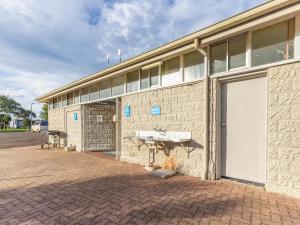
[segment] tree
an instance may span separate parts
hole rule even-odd
[[[47,120],[48,122],[48,105],[46,104],[44,104],[42,108],[42,111],[40,113],[40,118],[44,120]]]
[[[22,118],[24,121],[24,126],[29,126],[30,124],[30,120],[31,116],[30,116],[32,113],[32,118],[33,118],[37,117],[35,113],[30,111],[23,108],[20,103],[17,102],[13,99],[8,96],[2,95],[0,95],[0,112],[3,114],[8,114],[8,113],[12,114],[18,118]]]
[[[21,107],[20,103],[17,102],[11,98],[7,96],[1,95],[0,96],[0,112],[9,113],[15,114],[19,112],[22,107]]]
[[[11,116],[8,114],[0,114],[0,127],[1,129],[5,129],[9,124],[9,123],[11,120]]]

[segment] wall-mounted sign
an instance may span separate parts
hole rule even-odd
[[[161,114],[161,110],[160,106],[153,106],[151,109],[151,114],[154,116],[160,115]]]
[[[131,107],[129,106],[125,106],[125,112],[124,110],[125,117],[129,118],[131,115]]]
[[[78,119],[78,114],[79,113],[75,112],[73,114],[73,118],[76,122]]]

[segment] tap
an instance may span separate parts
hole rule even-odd
[[[154,128],[155,130],[156,131],[160,133],[161,135],[165,135],[167,130],[165,129],[158,128]]]

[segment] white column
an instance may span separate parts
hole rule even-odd
[[[296,60],[297,58],[300,59],[300,15],[297,15],[295,18],[295,44],[294,42],[295,47],[294,52]]]

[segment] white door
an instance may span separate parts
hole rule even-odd
[[[266,110],[267,105],[266,94],[266,78],[258,78],[254,79],[246,80],[222,84],[221,99],[222,104],[221,113],[221,175],[227,177],[260,183],[265,183],[266,141]]]

